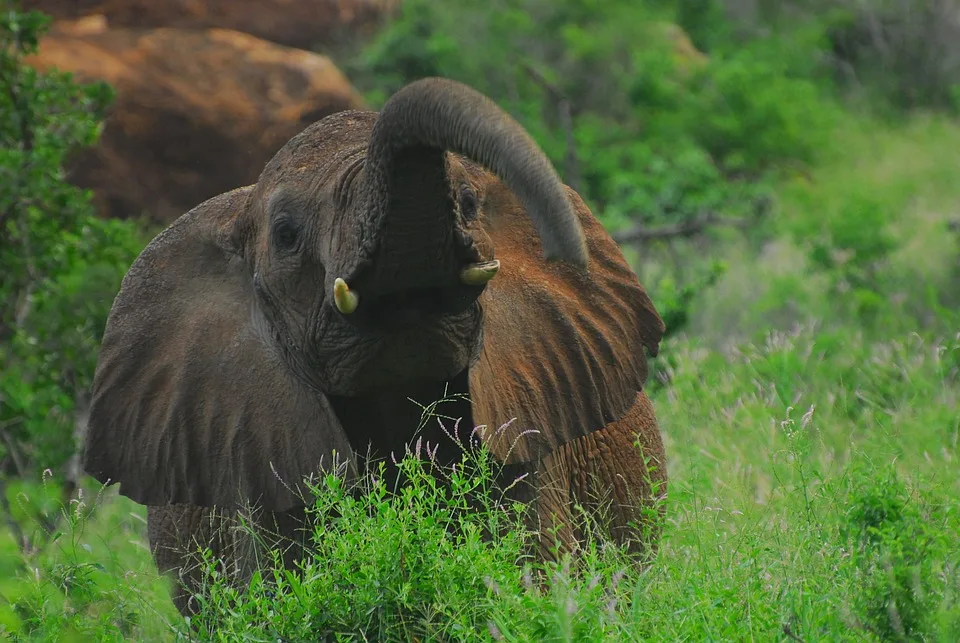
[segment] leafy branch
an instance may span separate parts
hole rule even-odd
[[[613,233],[612,236],[618,244],[637,244],[655,240],[664,240],[678,238],[689,238],[700,234],[709,228],[719,226],[742,228],[749,226],[753,221],[752,219],[727,217],[712,212],[708,212],[693,218],[673,224],[669,224],[655,227],[648,227],[642,224],[638,224],[625,230]]]
[[[758,220],[766,216],[770,208],[770,201],[764,198],[760,198],[754,201],[753,215],[748,217],[728,217],[712,211],[708,211],[688,219],[676,223],[653,227],[642,224],[637,224],[625,230],[615,232],[611,235],[616,242],[623,245],[640,244],[651,241],[690,238],[701,234],[710,228],[719,227],[746,228],[756,224]]]

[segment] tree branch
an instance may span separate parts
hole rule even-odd
[[[662,240],[668,240],[676,238],[691,238],[714,226],[724,226],[738,228],[745,228],[754,224],[769,213],[773,204],[772,199],[766,195],[759,195],[753,199],[753,208],[752,215],[743,217],[728,217],[709,211],[687,220],[674,224],[670,224],[652,228],[639,224],[626,230],[616,232],[611,235],[618,244],[642,244],[647,241]]]
[[[677,238],[689,238],[699,234],[709,227],[720,226],[743,228],[753,223],[753,219],[724,217],[711,212],[696,217],[676,224],[670,224],[652,228],[640,225],[612,234],[613,239],[620,244],[635,244],[653,240],[661,240]]]

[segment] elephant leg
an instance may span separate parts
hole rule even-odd
[[[223,536],[227,521],[221,513],[209,507],[176,504],[160,506],[147,506],[147,527],[150,549],[159,572],[175,579],[171,597],[177,609],[185,617],[195,615],[197,606],[192,598],[201,591],[203,577],[196,552],[201,547],[209,548],[214,557],[222,558],[229,547],[229,540]]]
[[[599,430],[564,445],[541,461],[536,482],[538,530],[540,534],[540,555],[551,560],[560,552],[571,550],[582,537],[575,505],[582,507],[590,519],[612,540],[634,553],[656,551],[664,509],[662,501],[666,494],[667,480],[665,451],[653,407],[645,393],[640,392],[634,405],[623,417]],[[555,543],[560,545],[559,551],[554,551]]]
[[[270,563],[270,558],[265,555],[268,549],[281,548],[283,564],[291,568],[300,557],[309,534],[304,531],[305,513],[302,508],[284,512],[258,512],[246,523],[253,527],[256,537],[243,528],[238,512],[208,507],[177,504],[160,506],[148,506],[147,516],[148,538],[152,554],[158,571],[175,579],[172,598],[177,609],[185,617],[196,615],[198,607],[195,597],[203,593],[204,576],[199,551],[200,547],[208,549],[227,577],[234,582],[248,582],[254,570]]]

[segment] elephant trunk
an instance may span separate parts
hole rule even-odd
[[[456,219],[454,199],[446,172],[446,155],[442,149],[417,146],[398,151],[391,163],[391,168],[384,178],[368,179],[370,205],[358,220],[361,226],[361,252],[369,257],[368,286],[380,294],[453,284],[457,265],[470,261],[469,249],[455,244]],[[371,217],[380,217],[375,226],[371,227]]]
[[[446,171],[446,151],[456,152],[482,165],[500,177],[524,205],[540,237],[546,260],[562,260],[585,268],[588,257],[583,231],[556,171],[539,147],[517,122],[485,96],[459,82],[429,77],[407,85],[388,100],[375,123],[367,151],[359,205],[360,246],[357,264],[347,281],[351,281],[372,265],[380,287],[383,279],[400,283],[411,278],[410,271],[429,271],[436,280],[441,272],[456,275],[457,262],[469,260],[458,237],[454,201],[457,186],[450,186]]]

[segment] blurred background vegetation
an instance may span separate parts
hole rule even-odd
[[[755,626],[763,639],[955,640],[960,636],[957,457],[960,263],[960,0],[439,0],[291,2],[281,6],[323,5],[323,14],[294,20],[305,34],[266,19],[247,29],[241,14],[260,10],[237,0],[232,11],[190,13],[185,3],[155,1],[149,14],[136,2],[0,2],[0,515],[0,632],[44,638],[66,628],[81,636],[141,638],[176,621],[146,553],[141,509],[112,499],[89,526],[97,488],[83,481],[75,460],[102,327],[123,275],[146,241],[174,216],[154,205],[190,182],[185,208],[224,189],[253,182],[264,160],[311,119],[347,106],[379,107],[393,91],[421,76],[440,75],[463,81],[492,97],[527,128],[624,249],[667,322],[669,338],[656,363],[651,385],[671,459],[671,528],[657,592],[675,592],[677,604],[648,603],[675,615],[692,608],[702,629],[673,629],[674,637],[736,638],[737,609],[725,615],[712,592],[735,580],[760,594],[777,592],[743,580],[733,555],[726,575],[708,575],[711,556],[698,548],[699,570],[670,564],[699,531],[698,503],[722,505],[721,492],[755,523],[731,516],[714,537],[716,561],[739,538],[752,538],[757,551],[778,547],[776,535],[758,527],[779,484],[784,521],[796,520],[792,545],[815,558],[801,514],[792,512],[793,491],[830,492],[837,552],[867,538],[877,555],[873,568],[858,559],[843,583],[831,583],[829,564],[804,568],[823,577],[799,603],[816,613],[810,592],[831,594],[856,616],[792,621],[776,610]],[[213,77],[248,74],[257,82],[231,85],[239,104],[258,106],[237,116],[205,94],[204,77],[177,71],[175,51],[149,69],[142,54],[159,35],[199,46],[193,61]],[[793,432],[771,434],[799,404],[821,409],[820,450],[798,452]],[[225,42],[211,26],[248,33],[244,51],[272,47],[278,66],[263,70],[243,57],[202,56]],[[336,65],[307,99],[298,94],[301,53],[303,48]],[[785,481],[773,472],[780,451],[821,464],[834,457],[842,464]],[[169,105],[145,100],[133,77],[162,90],[172,78],[195,83],[197,104],[181,93]],[[78,522],[109,544],[99,558],[79,546]],[[115,196],[126,167],[144,194]],[[134,568],[140,570],[138,589],[107,583]],[[249,166],[211,178],[248,148]],[[675,640],[650,612],[643,632]],[[683,594],[681,577],[699,581],[701,596]],[[277,140],[253,136],[259,130],[284,132]],[[861,481],[837,490],[853,469]],[[149,185],[163,185],[163,199],[147,194]]]

